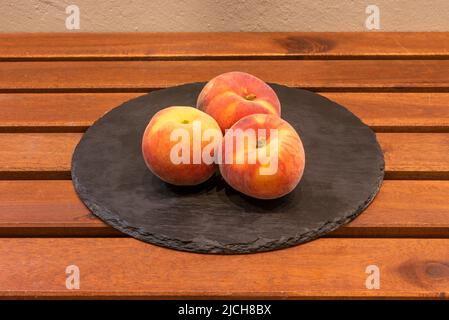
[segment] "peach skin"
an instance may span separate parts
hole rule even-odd
[[[142,141],[142,151],[144,160],[148,168],[157,176],[164,181],[176,185],[197,185],[209,179],[216,171],[215,154],[222,141],[222,133],[218,124],[211,116],[193,107],[181,106],[173,106],[161,110],[152,117],[144,133]]]
[[[296,131],[289,123],[275,115],[255,114],[244,117],[237,122],[226,132],[222,144],[219,168],[224,179],[230,186],[244,194],[258,199],[272,199],[281,197],[292,191],[299,183],[303,175],[305,164],[305,155],[302,142]]]
[[[209,81],[202,90],[197,101],[197,108],[211,115],[218,123],[223,132],[240,119],[251,114],[271,114],[280,116],[281,112],[280,102],[275,92],[270,86],[260,79],[247,73],[241,72],[229,72],[220,75]]]

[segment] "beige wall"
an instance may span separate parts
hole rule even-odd
[[[376,4],[380,10],[380,31],[449,31],[449,0],[435,0],[431,1],[407,0],[396,1],[380,0],[367,1],[361,0],[331,0],[327,1],[321,0],[274,0],[270,1],[264,0],[167,0],[163,1],[139,0],[72,0],[68,1],[64,0],[0,0],[0,32],[78,32],[67,30],[65,26],[66,13],[65,9],[68,4],[76,4],[80,9],[80,32],[90,32],[161,31],[366,31],[365,24],[366,14],[365,9],[368,4]]]

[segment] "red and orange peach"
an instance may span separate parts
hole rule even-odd
[[[152,117],[144,133],[142,141],[142,151],[145,163],[150,170],[163,181],[176,185],[197,185],[207,180],[213,175],[217,168],[215,161],[215,153],[222,139],[222,133],[218,124],[211,116],[193,107],[179,106],[173,106],[161,110]]]
[[[197,102],[197,108],[211,115],[218,123],[223,132],[228,129],[241,118],[251,114],[271,114],[280,116],[281,108],[279,100],[275,92],[270,86],[260,79],[247,73],[241,72],[229,72],[220,75],[214,78],[207,83],[199,95]]]
[[[305,164],[305,156],[302,141],[293,127],[287,122],[276,115],[254,114],[245,117],[236,122],[226,133],[222,142],[221,157],[219,166],[222,176],[231,187],[249,196],[261,199],[272,199],[281,197],[289,193],[296,187],[303,175]]]

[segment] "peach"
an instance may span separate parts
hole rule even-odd
[[[197,108],[211,115],[219,124],[223,132],[240,119],[251,114],[272,114],[280,116],[281,110],[279,99],[273,89],[262,80],[250,74],[241,72],[229,72],[217,76],[208,82],[202,90],[197,101]]]
[[[183,106],[173,106],[161,110],[154,115],[147,126],[142,139],[142,151],[144,160],[148,168],[157,176],[164,181],[176,185],[197,185],[207,180],[216,172],[215,153],[221,144],[222,133],[218,124],[211,116],[193,107]]]
[[[220,171],[225,181],[236,190],[251,197],[262,199],[272,199],[281,197],[289,193],[297,186],[303,175],[305,163],[305,155],[302,142],[296,131],[289,123],[275,115],[255,114],[244,117],[234,124],[226,133],[222,142],[221,157],[219,165]]]

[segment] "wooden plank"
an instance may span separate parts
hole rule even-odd
[[[109,110],[128,100],[142,95],[142,93],[104,93],[100,94],[84,93],[79,93],[73,94],[70,93],[66,94],[0,94],[0,132],[83,132],[96,120]]]
[[[97,119],[114,107],[126,101],[141,95],[141,93],[98,93],[34,94],[0,94],[0,132],[83,132]],[[324,92],[320,94],[343,105],[358,116],[376,132],[449,132],[449,108],[447,104],[449,100],[449,93],[334,93]]]
[[[73,150],[83,134],[77,133],[2,133],[0,137],[0,179],[9,179],[34,178],[40,179],[59,178],[68,178]],[[386,177],[390,179],[449,179],[449,133],[378,133],[377,136],[385,155],[386,167]]]
[[[180,252],[150,245],[129,238],[2,238],[0,242],[0,295],[4,297],[102,298],[108,297],[173,298],[194,298],[198,297],[217,298],[314,298],[331,297],[449,298],[449,239],[322,239],[292,248],[265,253],[244,255],[209,255]],[[66,268],[70,265],[76,265],[80,272],[80,290],[66,290]],[[372,290],[366,288],[367,273],[366,268],[371,265],[377,265],[380,271],[380,289]]]
[[[27,134],[19,134],[5,133],[0,135],[0,176],[7,179],[36,178],[44,176],[50,179],[66,179],[70,178],[70,165],[73,152],[81,136],[80,134],[65,134],[57,133],[35,134],[31,133]]]
[[[32,180],[0,181],[0,236],[22,237],[27,236],[121,236],[119,232],[108,226],[91,214],[78,197],[70,180],[56,180],[52,181]]]
[[[358,32],[338,33],[309,33],[293,32],[271,33],[237,33],[78,33],[0,34],[0,60],[11,59],[165,59],[244,58],[317,58],[321,59],[336,58],[398,58],[416,57],[425,58],[448,58],[449,50],[445,44],[449,42],[449,33],[396,33],[362,33]]]
[[[93,216],[80,200],[75,192],[71,181],[67,180],[44,181],[40,180],[28,180],[22,181],[15,180],[11,181],[0,181],[0,237],[59,236],[125,236]],[[365,237],[369,236],[384,237],[438,237],[445,238],[449,237],[449,181],[398,181],[388,180],[383,183],[380,192],[372,203],[356,220],[332,233],[330,237]]]
[[[392,134],[382,133],[377,135],[380,144],[384,153],[386,168],[386,177],[392,179],[413,179],[417,178],[428,179],[449,179],[449,134],[444,133],[426,134],[418,134],[396,133]]]
[[[323,95],[346,107],[377,132],[448,132],[449,126],[449,108],[448,104],[449,98],[449,93],[339,93],[328,93],[324,92]]]
[[[445,238],[449,237],[449,181],[407,180],[385,180],[383,183],[379,193],[371,204],[363,213],[347,226],[335,231],[331,236],[363,236],[386,237],[440,237]]]
[[[449,60],[345,60],[331,61],[301,60],[270,60],[258,61],[231,60],[227,61],[63,61],[41,62],[0,62],[0,92],[70,92],[89,91],[93,92],[116,91],[146,92],[153,89],[167,87],[197,81],[206,81],[221,73],[238,70],[251,73],[269,82],[273,82],[320,91],[396,91],[400,90],[419,91],[449,91]]]

